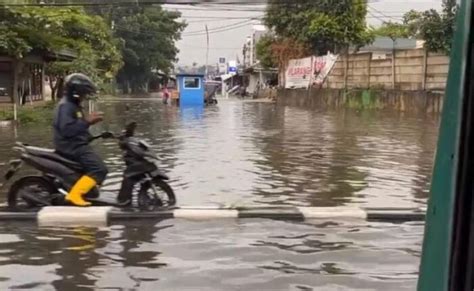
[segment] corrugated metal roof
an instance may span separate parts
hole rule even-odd
[[[413,49],[417,48],[417,39],[399,38],[395,39],[395,41],[388,37],[377,37],[372,44],[363,47],[358,50],[361,51],[391,51],[393,48],[398,49]]]

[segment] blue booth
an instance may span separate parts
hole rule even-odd
[[[178,74],[177,77],[179,96],[179,102],[180,106],[199,105],[204,105],[205,88],[204,87],[204,74]]]

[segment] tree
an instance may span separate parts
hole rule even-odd
[[[403,24],[406,28],[409,36],[415,38],[419,38],[421,31],[422,22],[423,16],[423,12],[420,12],[415,10],[411,10],[403,15]]]
[[[344,1],[336,0],[324,0],[316,1],[312,0],[292,1],[283,2],[279,0],[270,0],[265,17],[265,24],[275,32],[276,36],[295,40],[310,47],[317,54],[324,54],[328,51],[338,52],[346,50],[350,46],[361,46],[366,44],[371,41],[371,34],[368,32],[365,18],[367,11],[367,5],[365,0]]]
[[[409,35],[426,41],[426,47],[431,51],[449,53],[451,48],[452,40],[454,33],[455,18],[458,7],[455,0],[445,0],[443,3],[443,8],[441,13],[433,9],[422,12],[418,12],[413,10],[408,12],[404,15],[404,24],[407,28]]]
[[[261,64],[264,68],[271,68],[276,67],[276,63],[277,65],[276,59],[273,55],[271,47],[276,42],[276,38],[274,36],[270,35],[265,35],[257,42],[256,47],[256,51],[257,57]]]
[[[137,6],[131,7],[93,8],[93,12],[103,16],[114,28],[114,35],[122,41],[121,49],[124,62],[124,65],[119,72],[117,78],[118,82],[122,85],[125,93],[145,91],[149,81],[156,71],[161,71],[167,73],[173,68],[173,64],[177,59],[178,50],[175,45],[175,42],[180,39],[181,33],[185,26],[185,24],[176,20],[180,17],[180,13],[163,10],[160,6],[147,7]]]
[[[10,8],[4,7],[0,12],[0,33],[5,32],[2,36],[7,36],[0,40],[0,52],[20,59],[32,51],[48,51],[53,52],[65,48],[73,49],[77,54],[77,59],[72,62],[55,62],[48,64],[47,69],[54,97],[62,91],[58,89],[62,82],[62,78],[69,72],[82,72],[91,76],[100,84],[113,78],[122,65],[120,53],[117,47],[119,43],[113,37],[110,29],[101,17],[88,15],[80,8],[55,9],[51,8]]]
[[[373,30],[374,35],[379,36],[383,36],[390,37],[393,41],[397,38],[409,38],[410,36],[409,30],[407,25],[404,24],[391,22],[390,21],[388,22],[384,22],[381,27],[377,28],[378,29]]]
[[[271,68],[278,67],[281,72],[284,72],[290,59],[301,58],[312,54],[310,47],[297,40],[289,38],[275,37],[271,35],[267,35],[262,37],[256,45],[257,57],[264,68]],[[281,85],[284,81],[285,73],[280,73],[279,76]]]
[[[455,18],[458,7],[455,0],[445,0],[443,3],[443,8],[441,13],[433,9],[427,10],[423,12],[412,10],[404,14],[403,23],[386,22],[379,28],[373,30],[374,34],[380,36],[387,36],[392,38],[392,39],[400,37],[414,38],[424,40],[426,48],[430,51],[448,53],[450,52],[452,40],[454,33]]]
[[[103,18],[96,16],[86,14],[81,8],[80,10],[64,11],[61,19],[62,25],[57,29],[61,29],[63,34],[68,36],[72,43],[70,47],[77,51],[77,58],[72,62],[54,62],[48,65],[47,72],[50,77],[50,81],[56,79],[56,86],[52,88],[52,92],[56,91],[60,94],[62,90],[59,90],[62,83],[62,76],[72,72],[82,72],[88,74],[98,83],[99,87],[103,87],[114,78],[123,64],[119,48],[121,42],[114,38],[110,28]],[[54,13],[59,13],[56,9]]]

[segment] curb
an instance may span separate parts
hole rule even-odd
[[[179,207],[172,209],[144,212],[133,210],[126,210],[110,207],[89,207],[85,208],[73,207],[45,207],[36,212],[16,212],[5,209],[0,210],[0,221],[35,221],[42,226],[73,225],[105,225],[114,221],[156,219],[154,220],[173,219],[203,220],[224,219],[266,219],[299,221],[323,219],[344,219],[392,222],[424,221],[426,209],[417,208],[368,208],[344,207],[288,207],[284,206],[266,207]]]

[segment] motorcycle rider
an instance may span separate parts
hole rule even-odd
[[[64,94],[62,99],[56,109],[53,125],[54,129],[54,143],[57,153],[80,164],[84,170],[84,175],[73,185],[65,199],[69,202],[76,206],[89,206],[92,204],[84,200],[84,196],[97,185],[100,185],[105,179],[108,171],[103,161],[94,151],[89,143],[92,136],[89,131],[89,127],[103,120],[103,114],[99,112],[94,112],[85,117],[81,103],[90,95],[96,93],[96,86],[92,80],[86,75],[78,73],[74,73],[67,76],[64,81]]]

